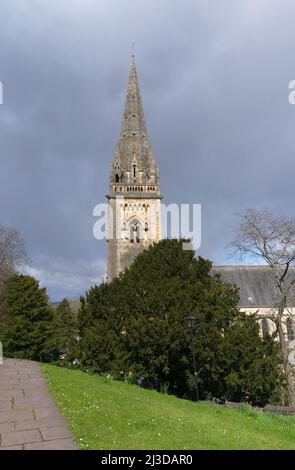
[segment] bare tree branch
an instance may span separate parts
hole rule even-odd
[[[19,267],[28,260],[25,248],[25,243],[17,230],[6,227],[0,224],[0,283],[3,283],[7,277],[14,273],[17,269]]]
[[[231,244],[234,254],[239,254],[243,257],[254,259],[259,262],[264,261],[268,266],[276,288],[276,298],[272,307],[272,312],[268,317],[274,322],[279,337],[283,361],[284,370],[286,378],[290,404],[295,407],[295,381],[294,366],[289,362],[290,352],[289,345],[286,336],[286,312],[291,318],[293,314],[290,308],[295,299],[295,270],[290,271],[290,267],[295,265],[295,218],[279,217],[274,216],[267,208],[257,209],[247,209],[242,218],[242,221],[238,229],[236,239]],[[258,315],[259,318],[266,318],[266,316]]]

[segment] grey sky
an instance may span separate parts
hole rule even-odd
[[[136,0],[0,0],[0,78],[4,86],[4,104],[0,106],[0,222],[19,229],[25,238],[32,262],[29,270],[47,286],[52,299],[82,294],[90,285],[101,280],[105,269],[105,242],[93,240],[93,207],[106,199],[109,170],[119,132],[130,63],[131,40],[136,42],[137,66],[148,129],[161,175],[161,188],[167,202],[193,202],[203,204],[202,255],[219,264],[228,262],[226,246],[232,237],[237,218],[234,214],[248,207],[268,206],[276,212],[294,213],[295,135],[295,107],[288,103],[288,83],[295,78],[294,46],[295,40],[295,0]]]

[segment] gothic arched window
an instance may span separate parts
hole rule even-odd
[[[133,165],[132,169],[133,167],[133,176],[135,179],[136,175],[136,165]]]
[[[135,220],[131,222],[130,227],[130,242],[133,243],[140,243],[141,234],[141,230],[140,223],[136,220]]]
[[[118,174],[116,174],[115,177],[115,182],[118,183],[119,183],[120,179]]]
[[[294,325],[292,320],[289,316],[286,321],[287,331],[287,336],[289,341],[293,341],[295,338],[294,329]]]
[[[262,334],[264,338],[270,334],[269,330],[269,326],[268,321],[266,318],[263,318],[261,324],[262,330]]]

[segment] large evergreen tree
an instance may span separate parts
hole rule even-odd
[[[52,345],[59,353],[59,364],[70,366],[77,357],[78,340],[77,319],[77,315],[71,308],[69,301],[65,297],[53,311],[54,316],[53,327]]]
[[[124,377],[158,390],[169,386],[170,393],[189,398],[193,397],[197,380],[201,398],[216,398],[265,404],[281,383],[280,368],[280,358],[273,338],[262,339],[259,335],[258,325],[255,316],[247,316],[238,309],[239,294],[236,288],[222,282],[218,276],[210,275],[211,263],[201,258],[194,258],[194,251],[182,250],[182,242],[174,240],[164,240],[140,254],[129,268],[111,283],[92,288],[83,299],[79,319],[81,342],[80,359],[82,367],[102,373],[110,373],[117,378]],[[198,375],[193,377],[191,343],[186,319],[191,312],[196,315],[195,336],[196,359]]]
[[[45,289],[39,287],[39,284],[33,277],[24,275],[15,275],[7,281],[3,296],[3,307],[5,314],[5,322],[1,331],[1,339],[3,343],[3,349],[4,355],[19,358],[31,359],[43,361],[47,361],[55,359],[58,352],[52,348],[53,320],[53,313],[48,304],[48,299]]]

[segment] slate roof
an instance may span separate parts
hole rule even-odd
[[[273,307],[276,302],[277,293],[275,284],[268,266],[231,265],[227,265],[225,266],[214,266],[211,271],[213,274],[220,274],[221,278],[223,281],[237,286],[240,290],[240,307],[256,308],[261,307],[269,308]],[[290,276],[295,277],[295,267],[290,267]],[[295,307],[295,292],[294,294],[294,301],[290,303]]]

